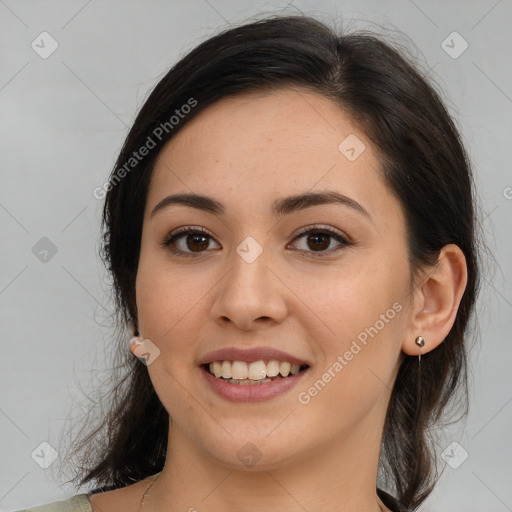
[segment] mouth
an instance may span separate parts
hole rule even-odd
[[[258,385],[283,380],[306,371],[310,366],[306,364],[302,365],[285,361],[269,360],[262,360],[249,362],[224,360],[222,361],[214,361],[201,365],[202,368],[217,379],[226,383],[237,385]]]

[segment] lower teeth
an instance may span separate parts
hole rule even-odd
[[[240,380],[234,379],[230,379],[226,381],[232,384],[245,385],[251,385],[260,384],[268,382],[271,382],[271,379],[254,380],[246,379]]]
[[[229,383],[233,384],[244,385],[251,385],[272,382],[272,379],[268,378],[264,378],[266,379],[257,380],[245,379],[222,379]]]

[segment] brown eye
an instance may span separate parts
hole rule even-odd
[[[195,254],[201,254],[207,250],[210,244],[210,240],[214,240],[206,231],[201,228],[183,227],[172,233],[164,240],[163,245],[169,248],[170,251],[178,255],[187,256]]]
[[[209,243],[207,240],[208,236],[202,235],[191,234],[186,236],[186,244],[187,248],[194,252],[199,252],[208,248]]]
[[[315,233],[313,234],[309,234],[307,238],[307,243],[310,248],[315,251],[319,250],[321,251],[329,248],[331,235],[322,233]]]
[[[331,254],[339,251],[346,247],[353,245],[353,242],[350,241],[338,232],[326,227],[321,227],[305,227],[294,240],[298,240],[304,237],[305,241],[299,250],[304,253],[309,253],[318,256],[330,255]],[[338,247],[330,250],[328,250],[332,242],[332,238],[338,243]]]
[[[344,236],[330,228],[310,226],[302,229],[302,232],[294,240],[305,239],[305,247],[299,248],[300,252],[310,255],[319,256],[330,255],[354,244]],[[200,255],[207,252],[213,238],[204,228],[182,227],[170,234],[161,244],[166,247],[174,254],[178,256],[188,257],[196,255]],[[329,250],[333,239],[338,243],[338,247],[334,247]]]

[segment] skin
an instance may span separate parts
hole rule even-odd
[[[247,93],[215,103],[187,124],[162,150],[155,168],[147,199],[136,288],[139,333],[160,349],[160,355],[147,367],[157,394],[171,417],[166,466],[145,501],[143,511],[184,511],[193,507],[199,511],[371,511],[388,510],[376,496],[377,469],[384,420],[400,357],[421,353],[414,341],[419,334],[425,338],[424,354],[443,341],[453,324],[467,278],[464,255],[454,244],[443,248],[437,266],[420,271],[413,284],[409,274],[404,211],[380,174],[378,151],[342,110],[328,99],[306,90],[288,88],[270,92]],[[296,387],[279,396],[260,403],[233,403],[220,398],[203,382],[196,361],[208,351],[228,346],[271,346],[311,362],[310,372]],[[403,307],[308,404],[301,404],[296,395],[309,389],[365,329],[373,325],[396,302]],[[332,189],[362,204],[369,216],[339,204],[318,205],[275,218],[269,208],[277,197]],[[136,511],[150,478],[129,487],[91,497],[94,511]],[[164,197],[178,192],[204,194],[224,203],[225,215],[219,216],[182,205],[172,205],[151,216],[151,211]],[[173,246],[193,256],[181,258],[160,242],[180,226],[203,227],[211,235],[206,249],[184,235]],[[346,248],[333,237],[327,238],[322,258],[307,234],[297,238],[298,229],[312,225],[331,228],[355,242]],[[337,148],[349,134],[355,134],[367,147],[355,161],[349,161]],[[248,235],[254,238],[264,251],[249,265],[235,250]],[[245,467],[236,453],[250,441],[262,456],[253,467]]]

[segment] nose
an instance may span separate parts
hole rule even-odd
[[[238,328],[246,331],[254,329],[260,324],[265,325],[277,324],[283,321],[287,313],[287,294],[288,290],[277,270],[271,267],[278,267],[272,260],[272,256],[269,249],[264,249],[254,261],[246,260],[235,251],[226,263],[227,271],[216,288],[217,294],[210,312],[214,321],[221,324],[232,323]]]

